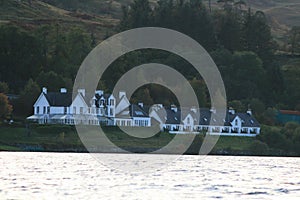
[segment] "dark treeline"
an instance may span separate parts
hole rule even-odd
[[[263,12],[247,9],[244,4],[220,2],[222,9],[210,11],[201,0],[195,0],[185,1],[161,0],[154,6],[146,0],[134,0],[130,7],[123,7],[123,16],[116,31],[122,31],[139,27],[153,26],[169,28],[185,33],[197,41],[210,53],[220,70],[225,84],[228,100],[228,105],[239,111],[245,111],[249,106],[260,120],[268,124],[273,124],[276,109],[300,109],[300,71],[298,67],[300,62],[296,59],[280,57],[275,54],[277,46],[273,39],[269,25]],[[1,62],[0,67],[0,86],[5,85],[7,93],[21,94],[20,100],[14,103],[14,110],[27,114],[31,112],[33,103],[39,94],[42,86],[48,87],[50,91],[58,91],[60,87],[65,87],[70,90],[79,67],[84,58],[97,43],[94,35],[87,31],[76,28],[68,30],[58,24],[44,25],[34,29],[26,30],[20,27],[7,24],[0,26],[0,42],[1,46],[0,55]],[[111,91],[115,83],[126,71],[140,64],[152,62],[161,63],[173,67],[189,79],[196,92],[201,106],[209,106],[210,102],[205,83],[192,67],[183,59],[173,54],[167,52],[151,50],[130,52],[116,60],[105,73],[99,84],[100,89]],[[142,101],[147,104],[158,103],[169,105],[177,102],[176,97],[169,91],[157,85],[148,85],[137,91],[132,99],[133,102]],[[300,38],[295,31],[291,36],[294,45],[292,49],[294,55],[300,49],[295,46]]]
[[[154,8],[148,1],[136,0],[128,7],[123,7],[123,17],[119,26],[119,31],[148,26],[153,26],[169,28],[179,31],[188,35],[200,43],[210,54],[216,63],[220,70],[225,84],[228,100],[228,104],[241,112],[250,107],[261,121],[268,123],[274,123],[276,109],[300,109],[300,94],[299,79],[300,71],[297,67],[298,63],[297,59],[283,59],[275,54],[277,49],[277,45],[271,34],[271,29],[263,12],[259,11],[254,12],[246,7],[244,1],[218,1],[223,5],[223,9],[209,11],[201,0],[180,1],[166,0],[160,0]],[[162,63],[172,66],[191,80],[191,85],[200,88],[205,89],[205,85],[197,73],[186,63],[182,61],[177,57],[171,54],[165,53],[145,52],[141,51],[135,53],[136,59],[130,58],[142,62],[156,61],[158,59]],[[201,106],[209,106],[209,98],[207,91],[198,95]],[[299,41],[299,37],[295,38],[295,28],[291,38],[292,39]],[[149,86],[146,90],[150,90],[150,96],[154,93]],[[293,40],[293,44],[297,43]],[[123,64],[118,63],[119,66]]]

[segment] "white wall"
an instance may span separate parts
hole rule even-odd
[[[43,108],[46,107],[46,113],[47,111],[47,107],[49,107],[49,105],[48,101],[43,93],[39,96],[39,97],[34,105],[34,114],[36,115],[40,114],[44,114],[43,112]],[[39,107],[39,113],[37,113],[37,107]]]
[[[115,112],[117,114],[121,113],[121,112],[130,106],[130,104],[126,96],[124,96],[121,100],[116,107]]]
[[[81,95],[78,94],[75,98],[70,107],[70,114],[80,114],[80,109],[82,106],[83,110],[83,114],[87,114],[88,110],[88,107]],[[76,113],[73,113],[73,108],[76,107]]]
[[[194,119],[193,118],[189,113],[183,121],[184,127],[185,128],[190,128],[192,130],[194,126]]]
[[[64,107],[50,107],[50,114],[64,114]]]

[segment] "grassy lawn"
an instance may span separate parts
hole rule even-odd
[[[29,129],[24,127],[0,126],[0,150],[13,151],[22,150],[21,146],[42,146],[47,151],[51,151],[52,148],[57,149],[66,149],[71,148],[75,149],[78,148],[82,150],[83,146],[75,128],[71,126],[51,125],[31,125]],[[103,129],[106,138],[115,145],[126,150],[133,149],[143,149],[147,150],[159,149],[167,145],[175,136],[175,135],[163,132],[159,133],[154,136],[147,138],[139,138],[130,136],[122,132],[118,127],[105,127]],[[257,139],[246,137],[230,137],[224,136],[219,138],[214,150],[248,151],[250,146]],[[83,140],[96,147],[106,148],[106,143],[101,142],[104,136],[99,134],[97,126],[93,131],[90,127],[85,133],[80,135]],[[203,136],[198,134],[192,145],[194,149],[198,149],[203,141]],[[136,130],[141,133],[148,130],[142,128]],[[180,139],[184,140],[188,137],[184,135],[180,135]]]
[[[220,137],[216,145],[216,149],[229,149],[239,151],[245,151],[249,150],[251,145],[256,139],[251,137],[235,137],[224,136]]]

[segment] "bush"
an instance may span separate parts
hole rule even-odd
[[[249,150],[253,153],[251,154],[258,155],[266,155],[268,152],[269,148],[267,144],[258,140],[256,140],[250,145]]]

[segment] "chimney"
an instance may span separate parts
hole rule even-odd
[[[138,103],[138,104],[142,109],[144,106],[144,104],[142,103]]]
[[[247,114],[251,116],[252,115],[252,111],[253,110],[249,109],[247,110]]]
[[[44,87],[43,86],[42,91],[44,94],[47,94],[47,89],[48,88]]]
[[[195,113],[197,113],[197,109],[194,105],[190,110]]]
[[[228,111],[230,114],[234,115],[235,113],[235,111],[231,106]]]
[[[60,93],[67,93],[67,89],[65,88],[61,88],[60,91]]]
[[[78,93],[81,93],[84,98],[85,96],[85,89],[78,89]]]
[[[177,105],[172,104],[174,105],[171,105],[171,110],[175,112],[175,114],[178,110],[179,109],[175,106]]]

